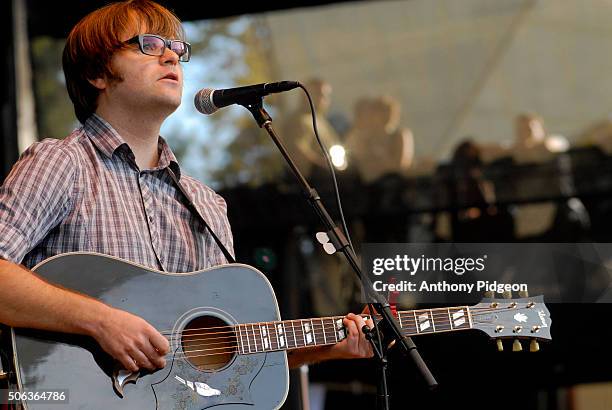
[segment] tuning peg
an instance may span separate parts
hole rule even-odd
[[[512,293],[509,289],[508,291],[505,291],[502,293],[502,297],[505,299],[511,299],[512,297]]]
[[[523,298],[528,298],[529,296],[528,291],[524,290],[526,291],[520,291],[518,292],[520,297]]]
[[[494,298],[494,292],[492,291],[487,291],[485,292],[484,293],[484,297],[487,298]]]
[[[515,352],[519,352],[523,350],[521,343],[519,340],[520,339],[515,339],[512,346],[512,351]]]
[[[502,340],[503,339],[500,338],[496,339],[497,349],[499,352],[503,352],[504,349]]]
[[[530,352],[538,352],[540,348],[539,349],[539,344],[537,340],[536,339],[532,339],[530,343]]]

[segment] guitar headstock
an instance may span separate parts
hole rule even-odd
[[[513,351],[520,351],[522,348],[518,339],[531,339],[530,351],[539,351],[538,340],[552,340],[550,330],[552,322],[549,311],[544,303],[542,294],[541,296],[511,299],[494,299],[486,298],[476,305],[470,307],[473,328],[483,331],[492,338],[498,338],[497,344],[499,351],[504,350],[501,343],[502,339],[515,339],[513,346]]]

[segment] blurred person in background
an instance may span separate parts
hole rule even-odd
[[[369,184],[388,174],[406,175],[409,171],[413,162],[414,150],[414,136],[409,128],[400,127],[400,104],[398,100],[390,96],[381,96],[373,98],[363,98],[357,101],[354,107],[354,122],[345,139],[346,143],[347,159],[349,166],[356,169],[364,183]]]
[[[307,178],[312,177],[316,178],[329,176],[324,155],[319,146],[314,133],[310,105],[305,97],[300,99],[298,107],[283,119],[280,126],[281,131],[280,135],[290,155],[303,175]],[[342,141],[327,116],[331,103],[332,86],[326,81],[319,78],[312,78],[304,82],[304,84],[311,96],[316,113],[317,126],[321,140],[328,150]]]

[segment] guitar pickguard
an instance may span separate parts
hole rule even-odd
[[[264,365],[266,353],[243,356],[239,354],[227,368],[218,371],[210,372],[198,370],[186,361],[179,359],[175,359],[168,377],[152,386],[159,401],[159,408],[182,410],[197,408],[204,409],[223,404],[239,404],[250,405],[254,404],[250,390],[251,384]]]

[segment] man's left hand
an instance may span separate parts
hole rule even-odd
[[[370,341],[366,339],[365,335],[362,331],[363,326],[368,326],[371,330],[373,327],[373,323],[371,319],[366,320],[361,316],[350,313],[343,319],[343,323],[347,331],[347,338],[329,348],[327,354],[327,358],[332,359],[342,359],[369,358],[373,357],[373,349]]]

